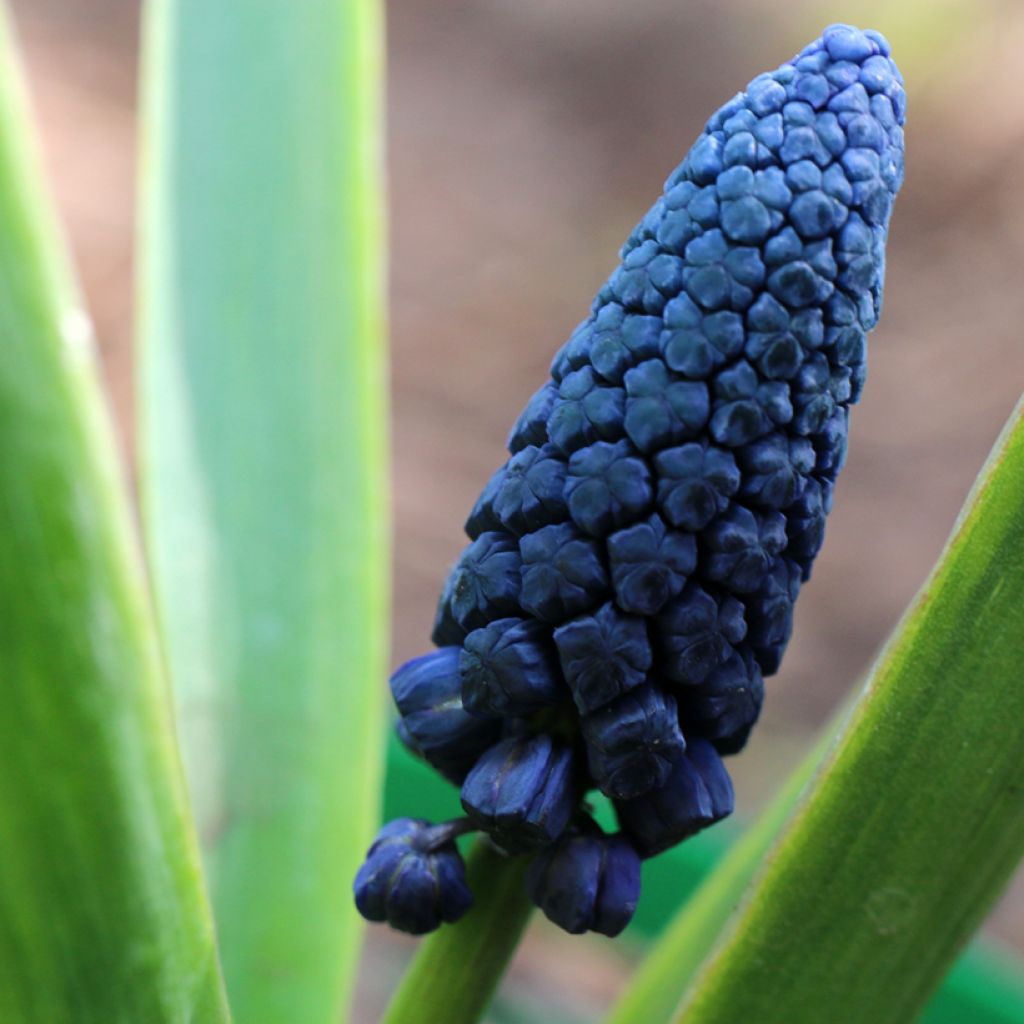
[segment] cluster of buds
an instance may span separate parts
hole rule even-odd
[[[618,933],[629,922],[639,896],[641,863],[731,813],[734,793],[721,757],[742,749],[763,705],[764,678],[777,671],[792,628],[794,602],[819,550],[847,442],[848,412],[865,383],[866,335],[878,320],[882,299],[885,241],[892,204],[902,179],[905,92],[884,38],[838,24],[777,71],[761,75],[717,113],[621,250],[621,262],[551,366],[551,377],[529,401],[508,439],[509,458],[488,483],[465,524],[470,541],[443,588],[433,636],[437,650],[402,666],[391,680],[403,743],[460,789],[466,819],[440,826],[404,819],[383,830],[356,881],[357,904],[366,916],[417,933],[455,919],[471,905],[455,835],[478,829],[509,855],[530,854],[529,894],[549,918],[570,932]],[[586,795],[596,788],[614,804],[619,832],[606,835],[592,818]]]

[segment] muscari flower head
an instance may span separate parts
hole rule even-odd
[[[867,336],[881,313],[888,219],[903,176],[904,89],[883,37],[838,24],[779,69],[759,76],[715,114],[621,250],[621,260],[512,428],[508,461],[493,473],[465,523],[471,541],[443,587],[433,637],[440,651],[401,668],[392,681],[406,745],[461,788],[468,823],[510,853],[531,852],[530,895],[565,930],[618,933],[637,903],[639,858],[655,855],[732,812],[733,790],[721,757],[741,750],[761,710],[765,677],[777,672],[792,629],[794,605],[821,546],[837,477],[846,457],[849,411],[865,384]],[[444,887],[393,882],[395,912],[380,881],[367,904],[365,878],[359,907],[402,928],[445,919]],[[613,800],[621,832],[610,837],[595,827],[584,800],[597,789]]]

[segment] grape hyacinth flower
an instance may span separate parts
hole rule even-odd
[[[454,838],[460,827],[447,825],[433,826],[422,820],[403,818],[388,823],[376,837],[354,882],[355,902],[361,914],[370,921],[386,922],[396,929],[416,935],[435,930],[442,921],[454,922],[470,909],[474,900],[466,882],[464,862],[455,845]]]
[[[463,684],[460,669],[461,647],[451,646],[406,662],[391,678],[390,683],[393,698],[401,716],[398,723],[399,736],[405,745],[451,782],[460,785],[479,757],[501,737],[500,723],[492,719],[482,719],[471,715],[463,705]]]
[[[531,856],[528,894],[549,918],[568,931],[616,934],[630,921],[639,894],[639,864],[730,814],[735,797],[722,758],[743,748],[761,710],[765,678],[778,671],[791,632],[798,591],[810,577],[846,453],[850,406],[859,399],[866,375],[866,337],[881,313],[888,219],[903,177],[904,88],[883,36],[836,24],[785,65],[759,76],[716,113],[621,249],[621,259],[511,430],[508,461],[494,472],[465,522],[470,542],[442,589],[433,635],[438,651],[402,666],[392,679],[401,736],[409,749],[458,786],[467,819],[445,827],[404,819],[384,829],[356,881],[357,905],[366,916],[416,933],[458,916],[469,903],[452,831],[480,830],[506,854]],[[609,835],[595,825],[586,795],[597,789],[612,802],[619,830]]]
[[[581,827],[568,833],[537,856],[531,864],[528,878],[529,896],[551,921],[573,935],[593,931],[612,937],[620,933],[630,921],[639,898],[641,860],[633,844],[620,835],[606,836],[593,821],[585,821]]]

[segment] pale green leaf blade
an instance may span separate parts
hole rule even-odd
[[[143,175],[141,441],[145,519],[193,791],[198,805],[229,995],[239,1021],[336,1022],[353,976],[359,933],[349,885],[377,822],[383,732],[388,538],[380,139],[381,13],[375,0],[279,2],[272,0],[158,0],[149,9]]]
[[[125,1024],[175,1022],[214,1024],[228,1020],[209,914],[199,872],[199,859],[184,794],[158,646],[122,479],[100,387],[87,318],[75,293],[49,206],[46,201],[6,22],[0,9],[0,452],[0,649],[3,653],[3,704],[0,725],[0,1020],[23,1023]]]

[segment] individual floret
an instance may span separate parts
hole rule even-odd
[[[567,511],[564,495],[567,469],[564,457],[551,445],[545,444],[541,447],[530,445],[521,449],[510,459],[492,500],[493,511],[505,530],[517,536],[566,519]]]
[[[618,935],[632,919],[640,894],[640,859],[633,845],[623,835],[604,835],[593,822],[587,822],[584,826],[567,834],[536,856],[530,866],[528,877],[528,891],[532,900],[552,922],[571,934],[593,931],[612,937]]]
[[[467,713],[462,702],[462,683],[459,671],[460,647],[446,647],[407,662],[390,677],[390,688],[400,715],[397,730],[403,742],[451,782],[460,785],[478,757],[499,739],[500,723],[493,721],[483,721]]]
[[[836,410],[819,432],[811,436],[811,441],[816,453],[815,472],[823,478],[834,481],[845,463],[847,450],[849,411],[845,407]]]
[[[650,469],[627,440],[614,443],[597,442],[574,453],[569,460],[565,491],[570,516],[580,529],[592,536],[601,537],[647,512],[653,500]]]
[[[745,614],[748,625],[747,644],[765,676],[777,671],[792,631],[794,605],[800,589],[802,570],[799,563],[790,559],[788,555],[777,558],[761,585],[754,593],[744,598]]]
[[[550,374],[555,384],[559,385],[570,373],[583,367],[589,365],[590,354],[593,343],[594,329],[594,318],[590,317],[577,325],[570,337],[557,352],[551,364]]]
[[[810,578],[811,568],[824,540],[826,517],[831,505],[832,485],[829,480],[811,477],[806,480],[804,489],[799,498],[783,510],[786,520],[787,541],[786,556],[800,563],[805,581]]]
[[[547,426],[551,442],[566,454],[570,454],[580,448],[597,440],[617,440],[623,436],[623,420],[625,393],[622,388],[603,384],[590,366],[586,365],[567,374],[562,380]]]
[[[736,449],[769,432],[776,427],[787,423],[792,419],[793,411],[788,384],[781,380],[762,381],[753,366],[743,359],[720,374],[715,378],[713,411],[709,426],[709,433],[716,443],[727,448]]]
[[[549,380],[532,396],[518,418],[509,436],[507,446],[510,453],[514,454],[529,446],[541,447],[548,441],[547,422],[558,396],[558,386]]]
[[[673,764],[671,773],[661,787],[633,800],[615,802],[621,827],[642,857],[650,857],[662,852],[732,813],[734,797],[731,781],[720,757],[710,742],[695,736],[688,739],[686,753]]]
[[[665,328],[660,337],[660,350],[668,368],[690,380],[703,380],[709,377],[717,368],[743,351],[744,339],[743,317],[739,314],[727,311],[706,314],[687,294],[683,293],[669,302],[664,311]]]
[[[656,685],[650,682],[625,694],[581,719],[582,733],[586,744],[590,773],[599,789],[608,797],[630,800],[662,785],[668,777],[673,763],[681,757],[685,748],[685,741],[679,727],[678,712],[674,698]]]
[[[563,674],[580,714],[592,712],[624,693],[644,683],[652,664],[652,655],[644,619],[621,612],[610,602],[592,614],[574,619],[554,631],[554,641],[557,648]]]
[[[686,733],[698,735],[712,742],[720,754],[736,754],[743,748],[760,713],[764,694],[763,679],[758,666],[749,652],[740,653],[734,650],[701,685],[685,687],[680,690],[680,716]]]
[[[545,734],[531,736],[514,736],[502,741],[483,755],[467,776],[461,791],[462,805],[473,824],[487,832],[494,842],[511,854],[547,846],[562,834],[570,821],[579,793],[575,783],[573,756],[570,747]]]
[[[694,442],[660,452],[654,459],[657,481],[657,505],[666,522],[679,529],[694,532],[701,530],[717,515],[725,511],[729,504],[729,499],[738,491],[741,479],[734,455],[730,452],[702,442]]]
[[[507,618],[498,620],[470,633],[466,639],[458,663],[462,702],[469,714],[481,716],[525,716],[561,701],[564,691],[551,641],[551,629],[534,619]]]
[[[715,596],[698,584],[690,582],[677,599],[669,603],[657,619],[656,632],[660,671],[669,680],[684,685],[696,685],[705,681],[714,669],[732,653],[733,646],[740,643],[747,631],[742,604],[731,596]]]
[[[764,579],[774,559],[786,545],[785,520],[780,513],[768,510],[752,511],[741,505],[734,504],[702,533],[705,555],[702,562],[704,574],[707,579],[720,584],[735,594],[752,593]]]
[[[627,371],[624,378],[626,393],[624,428],[629,438],[640,451],[647,453],[697,437],[708,420],[710,403],[707,385],[702,381],[690,381],[674,378],[660,359],[650,359]]]
[[[565,523],[546,527],[522,538],[519,545],[522,558],[522,584],[519,603],[528,613],[546,622],[558,623],[600,604],[608,594],[608,578],[601,551],[596,542],[583,536],[572,523]]]
[[[593,318],[594,330],[589,359],[594,369],[605,381],[619,385],[629,367],[658,354],[662,322],[659,317],[628,313],[618,304],[610,303],[599,310]]]
[[[473,540],[477,539],[482,533],[490,531],[501,531],[502,527],[501,523],[494,511],[493,502],[504,478],[505,472],[505,464],[493,474],[477,499],[464,526],[465,533]]]
[[[696,567],[697,557],[696,540],[692,534],[669,529],[656,513],[645,520],[612,534],[607,542],[611,578],[617,605],[625,611],[639,615],[650,616],[657,614],[668,601],[680,593]]]
[[[770,509],[779,510],[791,505],[802,495],[809,475],[815,465],[815,452],[810,441],[802,437],[792,437],[782,432],[776,432],[751,443],[739,452],[738,459],[742,474],[739,496],[752,504]]]
[[[455,922],[472,907],[473,898],[466,882],[465,867],[448,826],[433,826],[420,819],[400,818],[385,825],[374,841],[353,885],[356,905],[363,917],[370,921],[385,922],[397,930],[418,935],[434,930],[443,922]]]
[[[467,546],[447,578],[436,613],[433,637],[435,643],[442,646],[461,643],[467,633],[502,615],[516,612],[519,608],[518,600],[521,583],[521,560],[516,539],[502,532],[484,532]]]

